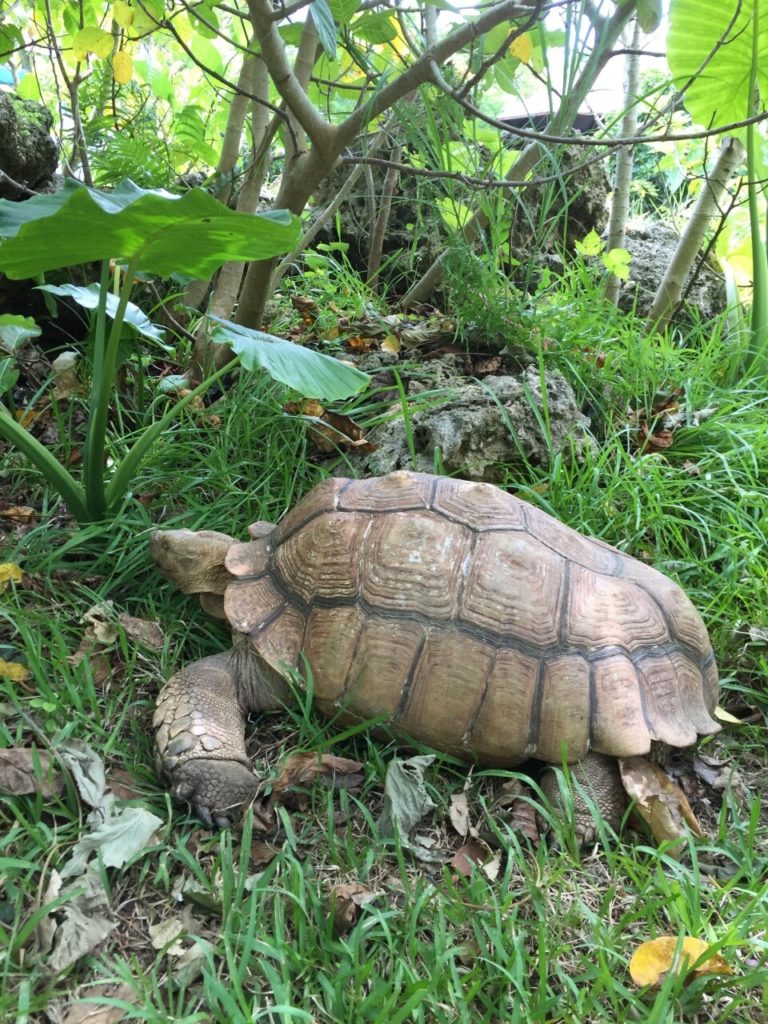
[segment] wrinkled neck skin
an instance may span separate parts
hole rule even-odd
[[[234,633],[230,656],[232,663],[232,676],[235,681],[240,705],[246,713],[250,713],[281,708],[291,701],[291,695],[287,682],[255,652],[246,636]]]

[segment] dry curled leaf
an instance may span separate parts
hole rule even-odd
[[[466,791],[462,792],[451,796],[449,807],[449,818],[456,832],[461,836],[466,836],[469,831],[470,823],[470,815],[468,801],[468,797]]]
[[[272,786],[273,796],[279,799],[289,788],[310,784],[320,777],[331,779],[339,788],[349,788],[351,777],[355,785],[362,779],[357,779],[363,767],[360,762],[330,754],[319,754],[311,752],[293,754],[283,763],[280,774]]]
[[[25,747],[14,747],[0,750],[0,792],[9,795],[24,795],[39,793],[47,798],[62,793],[64,784],[61,775],[53,769],[51,757],[47,752]]]
[[[336,934],[343,934],[351,930],[358,919],[361,907],[375,899],[377,894],[364,886],[354,883],[341,883],[331,887],[329,894],[330,911],[333,917]]]
[[[116,1024],[129,1018],[127,1010],[123,1007],[106,1003],[102,1005],[84,1000],[102,998],[130,1003],[137,1003],[140,994],[126,983],[116,985],[102,984],[85,988],[80,992],[83,998],[71,1003],[62,1016],[58,1018],[60,1024]]]
[[[158,623],[121,613],[118,618],[119,623],[125,631],[128,637],[137,641],[147,647],[158,650],[163,648],[164,640],[164,634]]]
[[[647,822],[655,839],[659,842],[686,838],[689,829],[696,836],[702,836],[701,827],[682,790],[669,777],[659,765],[643,757],[620,758],[619,763],[623,785],[629,797],[635,801],[635,810]]]
[[[639,987],[650,986],[655,987],[661,985],[671,969],[675,974],[696,977],[707,974],[731,974],[732,970],[718,953],[713,953],[694,968],[690,967],[708,953],[710,946],[702,940],[687,936],[681,938],[677,936],[661,936],[655,939],[641,944],[635,951],[630,961],[629,969],[632,980]]]

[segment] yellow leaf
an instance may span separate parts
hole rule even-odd
[[[707,954],[710,948],[707,943],[699,939],[687,936],[681,940],[676,936],[663,936],[641,944],[635,951],[630,961],[629,969],[633,982],[640,987],[660,985],[671,969],[677,974],[688,975],[691,971],[691,965]],[[692,971],[695,976],[706,974],[731,974],[732,970],[718,953],[714,953]]]
[[[388,334],[381,343],[380,348],[384,351],[393,354],[399,353],[400,349],[400,342],[396,336],[392,334]]]
[[[724,709],[717,705],[714,712],[714,716],[717,720],[730,725],[738,725],[740,726],[744,724],[742,720],[732,715]]]
[[[14,662],[9,662],[0,658],[0,676],[9,679],[13,682],[22,682],[28,679],[30,675],[29,670],[24,665]]]
[[[19,583],[22,579],[22,571],[19,566],[14,563],[8,562],[4,563],[0,563],[0,590],[5,589],[8,582]]]
[[[509,54],[524,63],[528,65],[533,51],[533,45],[531,37],[529,33],[525,33],[516,38],[510,45],[509,50]]]
[[[126,52],[121,50],[114,55],[112,59],[112,65],[114,78],[117,83],[122,85],[127,84],[131,80],[133,73],[133,62],[131,56]]]
[[[112,17],[121,29],[127,29],[131,27],[134,19],[134,13],[132,9],[125,0],[115,0],[112,6]]]
[[[81,60],[90,52],[100,58],[104,58],[110,55],[115,42],[111,33],[95,27],[87,27],[78,31],[73,38],[73,52],[76,59]]]

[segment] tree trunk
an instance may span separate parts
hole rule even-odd
[[[630,18],[634,16],[636,3],[627,3],[618,7],[610,18],[595,25],[596,42],[593,50],[572,90],[563,97],[560,107],[547,128],[550,134],[559,135],[563,129],[571,125],[582,103],[600,72],[611,57],[611,52]],[[419,280],[408,291],[401,302],[404,307],[427,301],[441,280],[443,263],[447,254],[445,250],[436,259]],[[522,152],[505,176],[511,180],[522,180],[527,176],[545,153],[543,143],[532,142]],[[463,239],[472,244],[488,225],[488,217],[478,209],[462,228]]]
[[[630,206],[630,194],[634,157],[634,147],[624,146],[619,149],[616,158],[613,193],[607,240],[607,249],[623,248],[625,244],[626,227]],[[624,101],[625,113],[622,123],[622,136],[626,138],[634,137],[637,133],[638,121],[638,94],[640,62],[640,54],[639,50],[641,30],[637,19],[634,26],[630,48],[627,58],[627,70]],[[614,274],[609,274],[605,289],[606,298],[613,304],[617,305],[622,281]]]
[[[727,181],[744,155],[744,148],[736,138],[726,137],[723,142],[720,153],[711,174],[706,179],[691,213],[688,223],[682,234],[670,264],[659,286],[646,322],[646,330],[660,332],[665,330],[680,301],[685,283],[699,252],[707,228],[713,216],[719,211],[721,200],[726,190]]]

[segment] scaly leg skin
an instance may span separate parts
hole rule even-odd
[[[169,680],[160,693],[153,721],[159,774],[168,782],[174,799],[188,802],[206,825],[226,826],[253,799],[257,790],[257,780],[251,769],[244,745],[245,715],[238,696],[237,659],[231,651],[202,659],[187,666]]]
[[[570,776],[590,798],[602,817],[611,828],[618,832],[627,801],[616,758],[596,753],[589,753],[579,762],[568,767]],[[571,789],[576,835],[581,845],[592,845],[598,837],[593,813],[578,788],[572,785]],[[555,771],[549,770],[541,777],[540,784],[543,793],[556,810],[564,810],[562,796]]]

